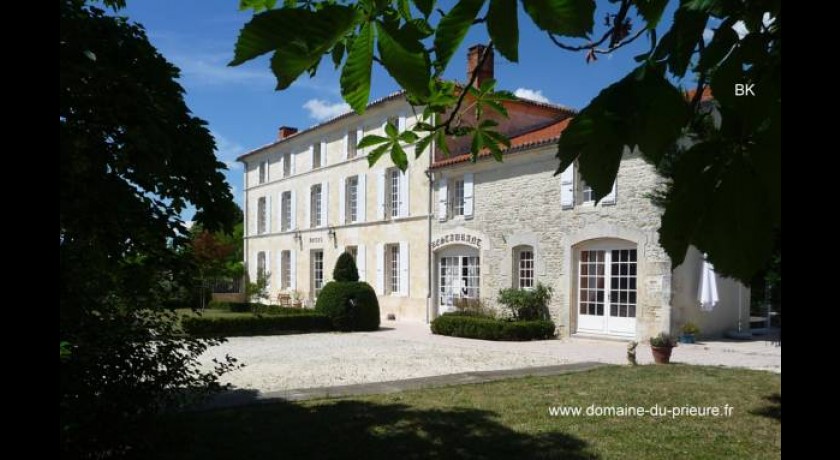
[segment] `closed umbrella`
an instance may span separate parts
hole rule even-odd
[[[706,311],[711,311],[715,307],[719,300],[715,274],[713,265],[708,261],[704,253],[704,260],[701,268],[700,289],[699,287],[698,299],[700,303],[701,310]]]

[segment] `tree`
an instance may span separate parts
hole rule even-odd
[[[227,233],[222,231],[212,232],[205,229],[199,224],[194,224],[190,231],[191,240],[184,253],[194,265],[195,273],[192,277],[197,283],[201,292],[200,299],[200,305],[203,310],[205,296],[207,289],[216,287],[219,282],[223,281],[238,286],[237,280],[241,280],[245,272],[243,260],[242,242],[244,230],[243,213],[237,206],[238,221],[231,232]]]
[[[350,253],[344,252],[339,257],[336,262],[333,273],[333,280],[340,282],[355,282],[359,281],[359,276],[354,257]]]
[[[597,21],[595,0],[521,0],[521,5],[533,24],[562,50],[585,53],[587,63],[641,38],[649,39],[649,51],[634,57],[639,67],[603,91],[575,116],[558,142],[558,173],[574,162],[597,197],[609,193],[625,149],[637,149],[655,166],[668,161],[674,171],[665,194],[660,241],[676,266],[683,261],[689,244],[707,253],[718,272],[746,281],[771,258],[773,236],[781,227],[780,132],[781,0],[679,0],[670,28],[662,35],[656,32],[669,2],[665,0],[611,0],[604,22]],[[445,136],[472,136],[472,155],[488,148],[498,158],[509,141],[490,119],[461,117],[468,94],[471,109],[505,112],[498,102],[508,95],[494,93],[492,82],[480,88],[448,82],[441,78],[453,55],[472,26],[486,29],[490,44],[482,59],[494,48],[509,61],[518,62],[520,13],[515,0],[458,0],[448,12],[438,8],[436,0],[285,1],[276,9],[276,0],[240,0],[240,8],[253,8],[257,14],[241,29],[231,66],[273,51],[271,65],[279,91],[290,86],[303,72],[313,76],[325,56],[341,71],[341,93],[355,111],[362,114],[369,99],[372,64],[381,65],[406,91],[411,104],[424,107],[423,122],[402,133],[387,125],[387,137],[366,136],[359,146],[379,146],[368,155],[371,165],[386,151],[401,169],[408,165],[401,143],[415,144],[418,156],[434,141],[445,153]],[[710,112],[700,103],[708,87],[712,89],[718,119],[710,139],[697,134]],[[678,85],[690,71],[698,77],[692,93],[685,94]],[[756,97],[735,97],[736,83],[755,92]],[[679,139],[691,138],[690,148],[672,149]],[[703,35],[709,27],[716,29],[708,43]]]
[[[231,361],[220,362],[212,372],[200,370],[197,357],[216,341],[181,337],[174,314],[162,310],[160,300],[167,294],[162,286],[188,268],[177,253],[189,241],[180,214],[190,202],[198,210],[194,219],[208,230],[230,230],[236,215],[232,197],[221,170],[225,166],[214,157],[214,141],[203,121],[191,115],[183,99],[183,89],[176,81],[178,69],[164,59],[149,42],[142,27],[79,0],[61,0],[60,5],[60,352],[60,432],[62,457],[100,457],[123,454],[139,445],[131,442],[138,423],[194,393],[214,386],[218,375],[233,366]],[[105,2],[111,7],[122,6],[121,0]]]

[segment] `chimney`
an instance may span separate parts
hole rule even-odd
[[[479,70],[478,66],[482,59],[482,55],[487,49],[487,47],[483,45],[480,44],[470,47],[468,51],[467,70],[467,82],[469,82],[472,77],[474,72],[478,72],[474,85],[475,87],[479,87],[482,81],[494,78],[494,54],[491,50],[490,53],[486,58],[482,67]]]
[[[280,126],[278,132],[278,140],[282,140],[291,136],[297,133],[298,129],[293,127],[285,126]]]

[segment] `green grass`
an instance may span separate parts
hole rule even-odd
[[[160,458],[210,459],[235,458],[499,458],[586,458],[655,459],[778,458],[780,454],[780,376],[758,371],[680,365],[650,366],[631,367],[615,366],[552,377],[532,377],[481,384],[456,386],[365,397],[317,400],[298,403],[283,402],[231,409],[181,414],[158,426],[156,440]],[[586,407],[593,404],[600,406],[735,406],[731,417],[551,417],[547,407],[560,405]]]

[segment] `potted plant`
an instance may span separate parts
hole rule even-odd
[[[650,344],[655,363],[660,364],[665,364],[669,363],[673,347],[678,346],[676,341],[669,333],[661,332],[658,336],[650,338]]]
[[[679,343],[687,343],[691,344],[695,343],[696,339],[695,337],[700,331],[699,327],[693,322],[685,322],[681,327],[681,334],[679,337]]]

